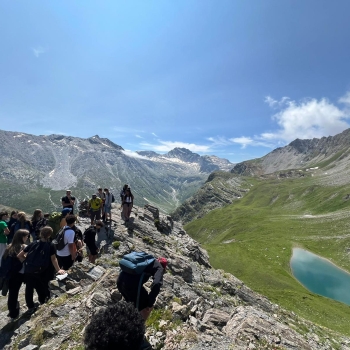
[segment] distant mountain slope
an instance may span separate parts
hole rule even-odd
[[[213,172],[205,183],[195,194],[176,209],[171,215],[176,220],[180,220],[185,224],[195,219],[202,217],[210,211],[228,204],[231,204],[233,200],[241,198],[245,192],[249,191],[249,185],[243,178],[236,175],[225,172]]]
[[[336,181],[337,184],[344,184],[349,182],[349,172],[348,168],[350,151],[350,128],[335,136],[324,137],[320,139],[304,140],[296,139],[288,145],[282,148],[278,148],[264,156],[258,159],[251,160],[236,164],[231,172],[238,175],[245,175],[249,176],[267,174],[289,169],[304,169],[312,167],[317,167],[323,170],[323,175],[328,175],[328,181]],[[329,176],[333,176],[331,180]]]
[[[157,205],[165,211],[171,211],[197,190],[213,170],[231,169],[233,164],[226,160],[210,156],[203,157],[184,149],[175,149],[164,156],[148,151],[139,153],[139,157],[132,157],[120,146],[105,138],[101,138],[97,135],[86,139],[60,135],[38,136],[16,132],[0,131],[0,142],[2,149],[0,156],[0,193],[4,204],[30,211],[38,207],[60,207],[60,198],[66,188],[70,187],[80,199],[91,195],[98,186],[108,187],[112,189],[118,202],[119,191],[124,183],[128,183],[132,188],[136,204],[141,205],[149,203]],[[182,155],[188,154],[188,159]]]
[[[308,171],[314,179],[314,184],[329,185],[343,185],[350,184],[350,128],[340,134],[319,139],[305,140],[296,139],[288,145],[274,150],[263,157],[242,162],[235,165],[231,171],[232,177],[224,173],[224,179],[220,179],[225,185],[226,190],[222,191],[215,183],[219,179],[215,176],[210,176],[206,184],[199,189],[193,196],[185,201],[173,214],[176,219],[187,223],[192,220],[201,217],[211,210],[232,202],[236,198],[245,193],[245,190],[241,188],[242,181],[241,177],[258,177],[282,179],[283,178],[294,178],[303,177]],[[230,192],[232,190],[234,194]]]

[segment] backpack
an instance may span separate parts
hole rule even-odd
[[[66,244],[64,241],[65,231],[72,228],[68,227],[62,227],[58,232],[55,238],[52,242],[55,246],[57,250],[62,250],[68,243]]]
[[[36,235],[39,235],[40,231],[40,229],[46,226],[47,224],[47,219],[45,218],[41,218],[37,223],[34,228],[34,231]]]
[[[122,271],[134,275],[140,275],[140,278],[138,288],[136,304],[136,308],[138,309],[139,303],[140,291],[142,286],[143,278],[145,274],[145,269],[151,264],[155,261],[155,258],[151,255],[144,252],[133,252],[123,256],[123,258],[119,261],[119,265]]]
[[[16,231],[20,229],[21,229],[21,222],[17,221],[14,225],[15,225],[14,228],[14,233],[18,232]],[[32,231],[30,226],[28,222],[26,221],[23,229],[28,230],[30,232]]]
[[[6,258],[2,257],[1,261],[0,274],[0,278],[4,280],[10,278],[10,274],[12,267],[12,257],[8,256]]]
[[[30,249],[27,254],[26,258],[24,262],[24,273],[40,273],[46,270],[51,262],[50,251],[50,244],[47,242],[35,241],[32,245]]]
[[[86,241],[86,233],[92,231],[90,230],[95,230],[95,227],[94,226],[90,226],[84,231],[83,238],[84,243],[88,243]]]
[[[112,197],[112,203],[114,203],[115,202],[115,198],[113,194],[114,193],[111,193]]]

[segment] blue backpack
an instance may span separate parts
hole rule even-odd
[[[140,292],[142,285],[143,278],[145,274],[144,270],[151,264],[155,261],[155,258],[151,255],[144,252],[133,252],[123,256],[123,258],[119,261],[119,265],[122,271],[134,275],[140,275],[140,278],[138,288],[137,298],[136,305],[137,309],[139,305],[139,300]]]

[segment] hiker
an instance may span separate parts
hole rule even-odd
[[[36,209],[33,214],[32,218],[31,219],[32,228],[32,232],[30,232],[30,233],[32,237],[33,241],[37,240],[37,236],[38,237],[36,233],[36,226],[38,223],[43,217],[43,215],[42,210],[38,209]]]
[[[92,198],[89,200],[88,205],[88,210],[90,214],[91,222],[91,224],[92,226],[96,218],[96,220],[100,220],[101,219],[101,215],[102,199],[97,197],[97,195],[96,194],[92,194]]]
[[[72,211],[72,209],[70,208],[64,208],[61,213],[60,226],[60,228],[67,226],[66,219],[67,215],[70,215]]]
[[[91,263],[95,263],[98,254],[98,250],[99,250],[96,244],[96,235],[101,229],[104,225],[102,221],[101,220],[97,220],[95,224],[96,225],[91,225],[84,233],[84,241],[88,249],[88,254],[89,260]]]
[[[63,242],[64,245],[62,249],[57,248],[57,258],[59,266],[64,270],[68,270],[73,264],[76,258],[76,247],[74,241],[75,237],[75,233],[72,227],[74,226],[76,219],[76,215],[69,215],[65,217],[66,221],[66,226],[62,229],[64,229]]]
[[[124,185],[121,191],[120,192],[121,208],[123,207],[123,199],[125,195],[127,188],[129,187],[128,184],[124,184]]]
[[[75,233],[74,243],[76,247],[77,255],[75,261],[78,262],[82,262],[83,260],[84,255],[83,250],[84,243],[82,231],[75,225],[75,222],[74,225],[71,227],[72,229]]]
[[[19,212],[17,216],[17,221],[13,224],[12,225],[10,229],[11,233],[12,234],[14,235],[17,230],[22,229],[28,230],[30,233],[33,230],[31,222],[28,219],[27,221],[26,214],[23,212]],[[28,236],[28,242],[26,243],[29,243],[29,238]]]
[[[50,215],[51,214],[47,213],[43,214],[41,211],[41,217],[38,222],[37,221],[35,227],[33,223],[33,227],[35,234],[35,238],[37,241],[40,237],[40,230],[44,227],[48,225],[48,222]]]
[[[16,257],[26,246],[25,242],[27,241],[30,233],[27,230],[21,229],[16,231],[11,244],[9,244],[4,253],[3,258],[4,264],[1,266],[7,265],[8,267],[7,273],[8,283],[8,308],[9,314],[7,315],[11,318],[17,318],[19,314],[19,306],[18,299],[19,291],[21,286],[24,281],[24,268],[22,262]]]
[[[85,350],[108,350],[112,349],[133,350],[140,350],[143,346],[145,331],[145,325],[144,321],[140,315],[135,309],[132,304],[121,301],[113,305],[102,308],[92,315],[90,322],[85,328],[84,339]]]
[[[8,218],[9,217],[8,212],[4,211],[2,212],[0,212],[0,267],[1,265],[1,259],[4,253],[7,246],[7,237],[10,232],[7,225],[6,221]]]
[[[112,195],[107,188],[104,189],[105,197],[104,211],[105,215],[105,221],[107,221],[109,216],[110,223],[111,221],[111,213],[112,199]]]
[[[98,193],[97,191],[96,196],[102,200],[101,212],[102,218],[103,220],[104,218],[104,207],[105,199],[105,195],[102,189],[103,188],[98,188]]]
[[[127,223],[129,221],[131,212],[133,205],[134,196],[133,195],[131,192],[131,191],[130,187],[128,187],[125,192],[125,194],[123,198],[123,213],[124,219]]]
[[[74,208],[75,200],[76,200],[74,196],[71,196],[71,190],[66,190],[66,196],[62,197],[61,202],[62,200],[62,205],[64,210],[66,208],[70,208],[72,209],[71,214],[74,214]]]
[[[7,236],[8,244],[10,244],[11,243],[14,236],[14,231],[12,235],[10,228],[11,229],[12,224],[16,222],[17,221],[17,217],[18,211],[12,211],[10,215],[10,219],[7,223],[8,229],[9,227],[10,232]]]
[[[161,258],[156,259],[150,255],[143,252],[133,252],[123,257],[119,264],[122,270],[118,276],[117,287],[119,291],[127,302],[132,302],[139,311],[141,315],[146,321],[149,316],[153,308],[153,306],[160,291],[160,289],[163,283],[163,275],[167,266],[167,259]],[[130,273],[123,270],[123,260],[125,261],[130,255],[136,255],[139,257],[146,257],[146,267],[141,274]],[[143,284],[147,282],[152,275],[153,281],[150,293],[143,287]],[[138,263],[141,259],[137,259]],[[149,264],[148,261],[152,261]]]
[[[17,256],[20,261],[24,262],[24,270],[26,287],[25,290],[25,298],[29,313],[35,312],[36,308],[33,299],[34,289],[36,290],[40,304],[44,304],[50,297],[50,293],[48,285],[48,282],[51,277],[52,264],[58,274],[63,274],[66,272],[62,269],[60,269],[56,256],[56,252],[55,245],[50,240],[53,231],[51,227],[47,226],[40,230],[40,240],[33,242],[24,248]]]

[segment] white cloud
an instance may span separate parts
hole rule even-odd
[[[264,147],[273,148],[274,146],[273,144],[269,143],[262,139],[258,136],[250,137],[243,136],[239,137],[235,137],[227,139],[228,138],[217,136],[219,137],[209,137],[207,140],[211,141],[212,143],[211,147],[222,146],[231,146],[235,144],[239,144],[243,150],[245,148],[248,146],[260,146]]]
[[[285,142],[289,142],[297,138],[305,139],[318,138],[326,136],[334,135],[341,132],[350,126],[346,120],[350,115],[347,111],[338,107],[323,97],[321,100],[313,99],[307,99],[297,102],[285,97],[279,101],[273,100],[272,105],[270,99],[264,101],[274,108],[278,106],[281,110],[272,117],[277,123],[280,128],[274,132],[262,133],[259,138],[263,140],[281,140]],[[345,103],[350,103],[350,94],[348,93],[338,101]]]
[[[151,134],[156,137],[159,137],[154,133],[152,132]]]
[[[143,138],[143,137],[137,134],[134,136],[138,138]]]
[[[148,158],[138,154],[138,153],[135,152],[130,150],[123,150],[122,153],[123,153],[127,156],[140,159],[144,159],[149,160]]]
[[[346,105],[350,105],[350,92],[349,90],[346,94],[339,99],[339,103],[345,104]]]
[[[47,51],[47,49],[45,49],[45,48],[41,46],[37,46],[37,47],[32,48],[32,51],[35,56],[36,57],[38,58],[39,56]]]
[[[192,151],[193,152],[199,152],[201,153],[210,151],[210,146],[208,145],[199,145],[191,143],[168,141],[164,141],[158,140],[159,144],[157,144],[141,143],[141,146],[149,150],[151,150],[161,152],[167,152],[177,147],[182,148],[186,148]]]

